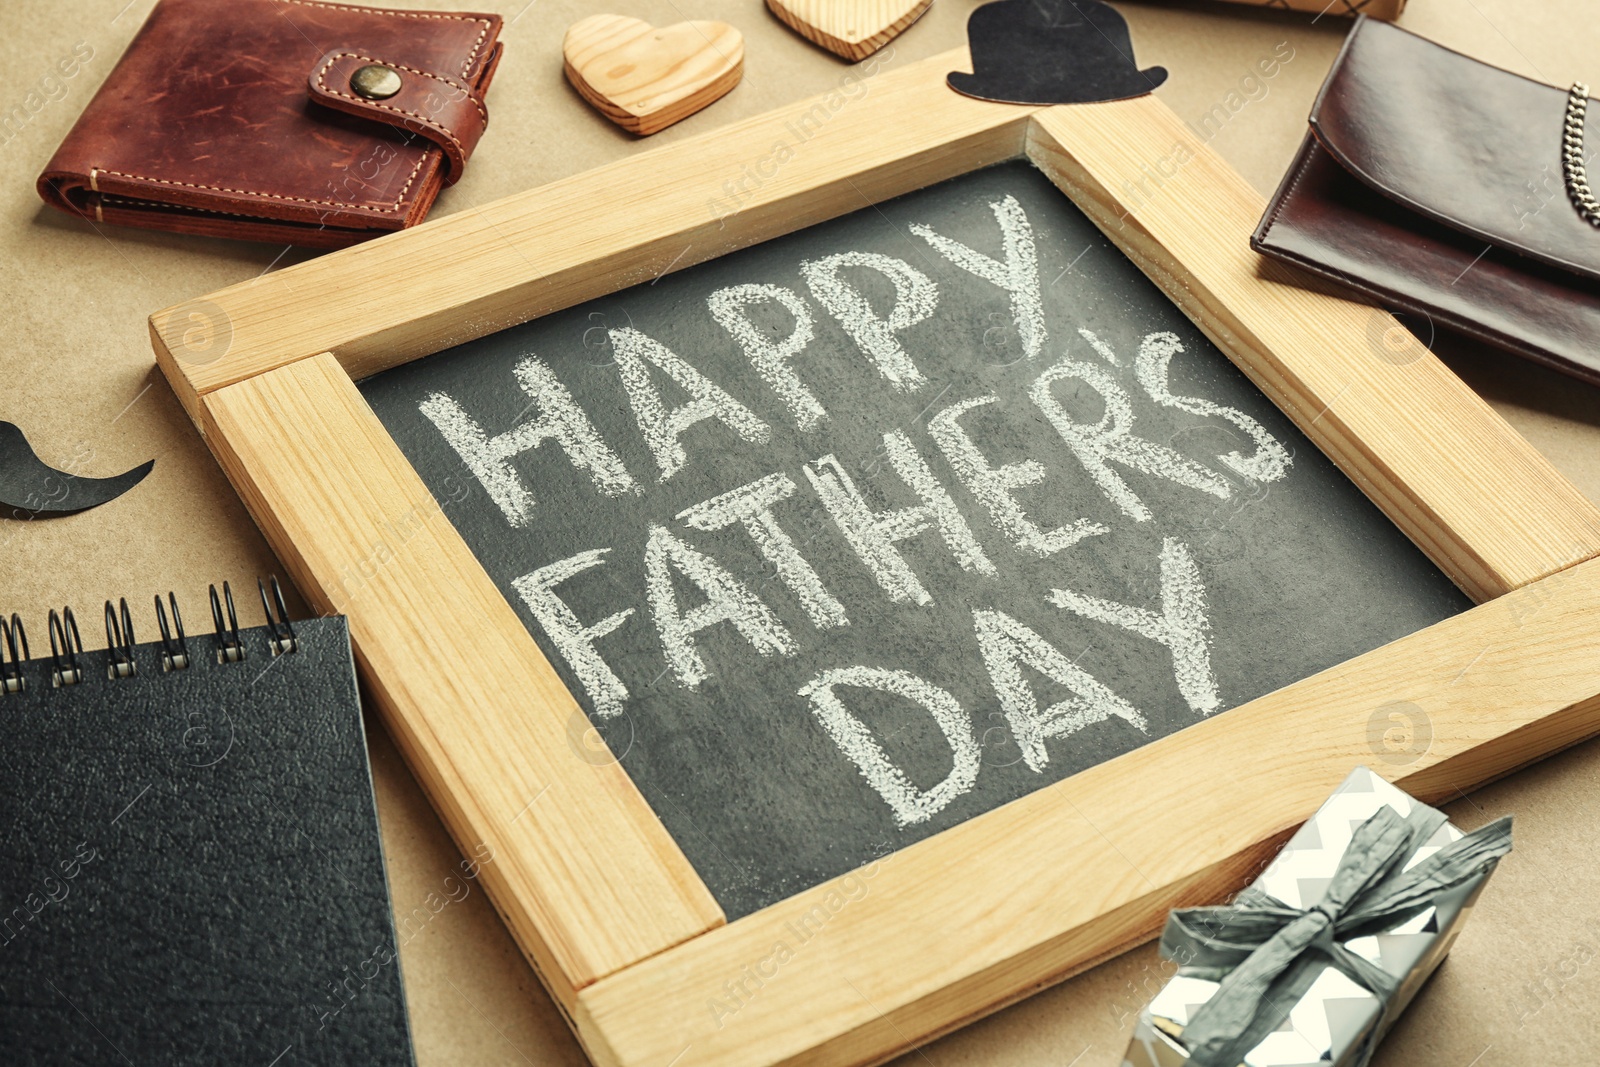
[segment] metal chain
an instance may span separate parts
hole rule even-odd
[[[1588,85],[1576,81],[1570,89],[1566,112],[1563,141],[1563,168],[1566,187],[1569,197],[1584,219],[1596,227],[1600,227],[1600,204],[1589,184],[1584,148],[1586,115],[1589,97]]]

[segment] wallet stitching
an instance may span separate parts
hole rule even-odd
[[[257,221],[274,222],[257,215],[240,212],[233,212],[207,207],[199,207],[168,202],[121,196],[114,194],[101,194],[96,203],[97,213],[102,204],[113,207],[129,205],[180,211],[193,211],[208,215],[224,215]]]
[[[103,173],[112,174],[136,180],[200,189],[205,189],[254,197],[293,201],[312,204],[322,204],[347,210],[391,213],[398,210],[407,193],[428,157],[424,153],[417,163],[393,204],[387,207],[365,206],[343,201],[323,200],[238,189],[148,177],[104,168]]]
[[[462,78],[468,75],[491,27],[490,20],[466,15],[439,13],[425,13],[363,7],[342,4],[321,2],[317,0],[278,0],[282,2],[311,7],[318,7],[333,10],[353,11],[363,14],[379,13],[396,17],[477,22],[483,27],[462,68]]]
[[[352,58],[371,63],[376,63],[414,73],[446,84],[463,92],[473,104],[486,126],[488,119],[485,107],[472,92],[470,88],[449,78],[413,67],[352,52],[342,52],[331,56],[317,74],[317,87],[328,93],[351,100],[363,106],[379,108],[414,117],[449,136],[464,156],[469,155],[450,129],[420,114],[345,93],[328,87],[325,81],[326,72],[341,58]]]
[[[426,151],[419,158],[394,201],[384,208],[380,206],[360,205],[342,200],[320,200],[310,197],[292,197],[274,192],[259,192],[249,189],[232,189],[226,186],[206,186],[197,182],[176,181],[166,178],[148,178],[142,174],[134,174],[90,166],[90,188],[96,190],[96,175],[102,170],[108,174],[117,174],[118,178],[126,178],[141,181],[155,182],[159,186],[181,186],[185,189],[209,189],[215,192],[228,192],[239,197],[258,197],[267,200],[291,200],[295,203],[316,203],[348,211],[375,211],[382,214],[391,214],[399,210],[427,159]],[[424,11],[396,11],[391,8],[363,8],[345,3],[323,3],[318,0],[278,0],[278,3],[291,3],[308,8],[327,8],[331,11],[357,11],[362,14],[381,13],[407,19],[448,19],[455,22],[477,22],[484,28],[478,32],[478,37],[461,68],[461,77],[467,77],[491,28],[490,21],[463,14],[424,13]],[[487,124],[488,116],[479,101],[466,86],[457,85],[448,78],[422,70],[415,70],[411,67],[401,67],[428,78],[432,78],[464,92]],[[461,150],[461,141],[452,133],[436,123],[428,123],[447,136]],[[317,76],[318,85],[335,96],[344,96],[344,92],[339,94],[323,85],[323,76],[329,68],[325,66]],[[420,115],[413,116],[426,123],[430,121]],[[199,211],[210,211],[212,208],[194,208]],[[219,211],[219,214],[235,214],[228,211]],[[239,218],[254,218],[243,213]],[[397,106],[386,108],[398,112]],[[356,101],[361,105],[371,101]],[[385,107],[380,104],[373,104],[377,107]],[[462,155],[467,155],[466,150],[462,150]]]
[[[449,129],[426,118],[418,113],[365,100],[327,87],[319,72],[318,87],[330,95],[344,98],[361,105],[377,108],[414,118],[428,128],[437,130],[445,135],[464,159],[468,154],[457,137]]]
[[[1279,198],[1268,216],[1266,224],[1261,231],[1263,241],[1276,224],[1281,213],[1288,205],[1288,201],[1292,197],[1304,178],[1312,160],[1312,153],[1308,152],[1297,168],[1294,176],[1287,187]]]

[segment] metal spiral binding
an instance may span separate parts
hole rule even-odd
[[[223,597],[226,603],[227,620],[224,624],[223,607],[214,584],[209,587],[210,601],[218,643],[217,658],[218,663],[240,662],[246,658],[246,652],[240,635],[235,606],[229,583],[225,581],[223,585]]]
[[[86,673],[80,659],[86,653],[78,624],[71,607],[49,611],[51,684],[55,689],[82,683]],[[138,676],[136,640],[131,610],[125,597],[115,603],[105,600],[104,613],[108,655],[106,675],[113,680]],[[25,665],[30,659],[28,639],[20,616],[14,613],[8,618],[0,617],[0,697],[28,689]],[[159,657],[163,673],[188,669],[194,663],[175,593],[168,592],[166,604],[159,595],[153,599],[160,633]],[[217,640],[216,659],[221,664],[244,662],[247,654],[230,585],[224,581],[220,596],[216,586],[210,586],[209,593]],[[268,630],[268,644],[273,657],[299,651],[299,641],[290,618],[283,590],[276,576],[257,581]]]
[[[64,607],[59,615],[53,608],[49,614],[49,623],[53,669],[52,674],[52,685],[57,688],[78,684],[85,676],[75,657],[83,653],[83,642],[71,607]]]
[[[153,598],[161,637],[162,650],[161,655],[163,672],[187,669],[190,664],[190,660],[186,645],[186,637],[175,594],[169,591],[168,597],[171,606],[172,628],[176,630],[176,638],[169,627],[168,616],[159,596]]]
[[[19,616],[14,613],[8,621],[0,617],[0,694],[23,692],[27,686],[22,667],[23,662],[30,657],[25,630]]]
[[[258,578],[258,588],[271,637],[269,641],[273,657],[298,650],[298,641],[288,617],[288,612],[282,591],[276,576],[271,576],[271,583],[273,605],[269,605],[266,586]],[[273,604],[276,608],[276,619],[274,615]]]
[[[1589,88],[1585,83],[1575,82],[1569,91],[1563,134],[1563,172],[1569,198],[1585,220],[1600,228],[1600,201],[1595,197],[1589,182],[1584,149],[1586,114],[1589,97]]]
[[[111,679],[131,677],[137,675],[137,666],[134,654],[135,639],[130,610],[126,598],[121,598],[120,603],[120,622],[110,600],[106,601],[104,606],[107,646],[110,656],[107,668],[107,676]]]

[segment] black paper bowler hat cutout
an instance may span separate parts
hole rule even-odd
[[[1128,28],[1122,15],[1101,0],[997,0],[973,10],[967,26],[974,73],[952,72],[946,77],[950,87],[965,95],[993,101],[1040,105],[1110,101],[1145,95],[1166,81],[1167,71],[1161,66],[1138,70]]]

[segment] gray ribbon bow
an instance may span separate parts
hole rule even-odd
[[[1343,941],[1392,928],[1431,905],[1440,894],[1488,870],[1511,849],[1511,817],[1503,818],[1462,837],[1407,871],[1403,865],[1446,822],[1443,813],[1419,803],[1404,820],[1391,807],[1383,806],[1355,832],[1320,903],[1307,910],[1292,908],[1251,887],[1231,905],[1172,911],[1161,941],[1161,954],[1180,963],[1181,973],[1221,982],[1214,995],[1191,1016],[1181,1035],[1192,1067],[1237,1067],[1251,1049],[1279,1025],[1329,962],[1378,997],[1386,1015],[1400,979],[1344,947]],[[1354,1061],[1355,1067],[1366,1067],[1382,1022],[1368,1036]]]

